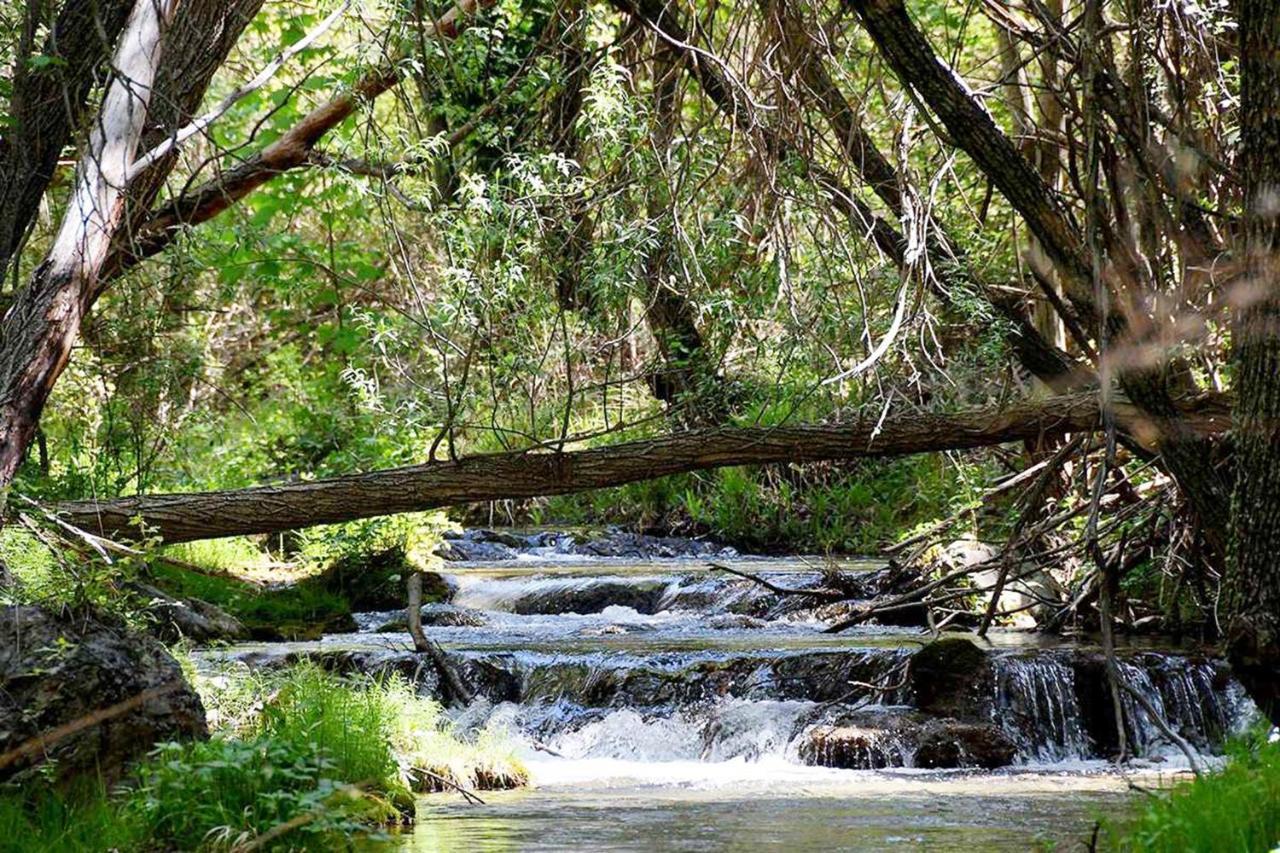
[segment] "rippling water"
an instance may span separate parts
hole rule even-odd
[[[1016,748],[1015,766],[996,771],[911,769],[923,720],[908,688],[851,696],[857,684],[901,679],[901,664],[931,637],[920,629],[864,625],[836,636],[823,633],[828,617],[796,600],[688,559],[587,559],[543,554],[499,563],[455,565],[448,569],[453,601],[434,610],[429,632],[480,685],[482,698],[455,718],[459,729],[503,728],[520,747],[535,783],[530,791],[484,793],[486,805],[470,805],[450,794],[422,797],[416,826],[393,837],[391,847],[405,851],[748,850],[1026,850],[1053,844],[1068,850],[1088,839],[1098,818],[1123,818],[1138,795],[1100,756],[1097,682],[1087,645],[1010,631],[994,631],[985,645],[992,669],[979,724],[999,730]],[[1169,723],[1207,750],[1249,715],[1238,691],[1215,663],[1143,641],[1129,644],[1124,671],[1153,698]],[[367,669],[404,662],[410,644],[402,630],[377,631],[397,613],[362,615],[360,634],[328,637],[318,643],[246,644],[228,653],[262,663],[298,655],[343,654],[343,666]],[[834,726],[894,742],[872,765],[909,765],[877,770],[807,766],[815,760],[838,764],[877,750],[876,744],[814,755],[813,733]],[[1133,767],[1150,787],[1186,764],[1145,717],[1135,714],[1130,739],[1149,748],[1149,758]],[[742,560],[732,564],[788,588],[819,584],[821,560]],[[844,571],[872,573],[880,563],[846,560]]]

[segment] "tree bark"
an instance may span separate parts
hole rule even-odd
[[[66,0],[53,22],[45,21],[40,13],[47,4],[38,0],[28,0],[25,45],[32,50],[39,28],[51,24],[48,35],[39,52],[53,61],[37,72],[28,67],[28,51],[19,51],[12,74],[13,92],[10,104],[11,127],[0,140],[0,279],[4,276],[35,219],[42,198],[55,173],[58,159],[88,114],[88,100],[134,3],[129,0]]]
[[[1280,725],[1280,454],[1280,0],[1240,0],[1241,113],[1241,172],[1245,180],[1245,236],[1246,276],[1237,293],[1236,401],[1233,437],[1236,450],[1236,471],[1231,518],[1233,535],[1224,586],[1228,654],[1237,675],[1272,722]]]
[[[286,485],[217,492],[141,496],[101,501],[66,502],[56,507],[65,519],[80,528],[105,536],[158,535],[168,542],[274,532],[309,526],[474,502],[574,493],[694,471],[741,465],[845,460],[975,448],[1010,442],[1036,440],[1099,429],[1099,402],[1092,394],[1063,396],[953,414],[904,414],[878,423],[874,416],[849,424],[762,428],[719,427],[600,448],[566,452],[533,451],[493,454]],[[1188,423],[1210,434],[1220,434],[1229,423],[1229,408],[1216,396],[1187,400],[1182,411]]]
[[[19,292],[0,324],[0,490],[8,487],[24,457],[53,384],[65,366],[98,277],[123,214],[128,172],[142,134],[161,51],[162,36],[177,0],[138,0],[119,38],[114,60],[115,76],[107,90],[86,151],[81,160],[71,201],[54,244],[27,287]]]

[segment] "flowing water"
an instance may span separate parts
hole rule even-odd
[[[460,729],[502,728],[520,744],[535,786],[527,791],[486,793],[483,807],[446,794],[423,797],[417,826],[392,840],[402,850],[1032,849],[1042,841],[1073,845],[1088,838],[1096,819],[1124,815],[1135,795],[1104,759],[1117,740],[1100,654],[1086,643],[1068,643],[1025,633],[992,632],[981,673],[938,706],[922,710],[906,661],[931,638],[918,627],[862,626],[834,636],[821,631],[840,612],[709,567],[702,559],[583,557],[553,546],[517,548],[502,561],[449,564],[452,602],[424,608],[428,630],[481,692],[479,700],[456,716]],[[1252,709],[1218,662],[1150,643],[1122,649],[1122,673],[1150,698],[1168,725],[1208,755],[1249,718]],[[310,643],[247,644],[229,654],[261,666],[307,654],[337,669],[401,671],[432,691],[435,678],[388,613],[360,615],[361,632]],[[1140,709],[1129,707],[1126,737],[1143,751],[1132,772],[1168,777],[1186,763]],[[730,559],[717,561],[787,588],[819,586],[823,563],[797,559]],[[840,569],[865,578],[871,593],[883,574],[875,561],[845,561]]]

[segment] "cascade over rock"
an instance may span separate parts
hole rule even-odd
[[[859,770],[898,767],[927,769],[986,768],[1103,759],[1113,754],[1117,735],[1100,650],[1087,642],[1054,641],[995,628],[983,647],[967,634],[936,639],[912,627],[866,624],[837,635],[826,634],[831,599],[820,594],[788,594],[788,590],[830,590],[873,598],[894,593],[900,574],[877,562],[716,557],[716,563],[768,583],[713,568],[695,557],[591,557],[573,551],[565,534],[483,534],[468,536],[514,550],[519,559],[449,565],[443,579],[451,600],[422,607],[428,632],[477,695],[473,705],[455,712],[463,729],[505,728],[527,744],[532,755],[571,761],[602,758],[644,763],[781,760],[795,764]],[[1125,647],[1119,653],[1125,677],[1148,695],[1163,721],[1202,751],[1212,752],[1250,720],[1253,708],[1219,662],[1177,652]],[[359,633],[326,637],[322,642],[245,645],[207,655],[262,668],[308,659],[334,671],[402,675],[423,694],[440,695],[439,679],[429,659],[414,652],[396,613],[358,613]],[[1129,707],[1125,734],[1146,756],[1173,752],[1154,720]]]

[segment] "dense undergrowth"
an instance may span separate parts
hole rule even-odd
[[[487,789],[524,785],[528,775],[500,733],[487,731],[470,742],[452,732],[435,701],[418,696],[403,680],[346,680],[304,664],[280,674],[228,674],[196,679],[216,733],[209,741],[162,744],[121,783],[109,789],[100,783],[63,792],[32,782],[0,794],[0,851],[49,851],[287,849],[334,849],[354,835],[376,835],[378,827],[413,818],[413,794],[450,784]]]
[[[1242,853],[1264,853],[1280,848],[1280,741],[1273,736],[1258,735],[1235,743],[1228,748],[1228,764],[1221,770],[1178,785],[1167,794],[1153,798],[1135,822],[1124,833],[1114,833],[1111,846],[1118,851],[1141,851],[1145,853],[1222,853],[1227,850]]]

